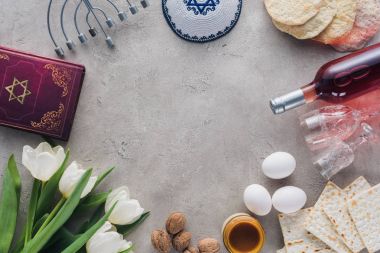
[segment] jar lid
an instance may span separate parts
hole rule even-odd
[[[180,37],[186,40],[194,42],[208,42],[219,38],[231,31],[236,24],[240,16],[242,5],[242,0],[162,0],[163,13],[171,29]]]

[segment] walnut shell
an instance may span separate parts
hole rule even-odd
[[[174,235],[182,231],[185,227],[186,222],[186,218],[184,214],[179,212],[174,212],[176,213],[172,213],[168,218],[166,222],[166,229],[168,233]]]
[[[187,248],[190,244],[192,236],[191,232],[183,231],[179,233],[173,238],[173,246],[175,250],[181,252]]]
[[[190,246],[182,253],[199,253],[199,252],[198,248],[191,246]]]
[[[219,243],[216,239],[210,238],[206,238],[204,239],[199,241],[198,246],[200,253],[219,253],[220,251],[220,247]]]
[[[171,239],[169,235],[166,231],[162,230],[156,230],[152,232],[151,237],[151,241],[153,246],[158,252],[163,253],[169,253],[171,248]]]

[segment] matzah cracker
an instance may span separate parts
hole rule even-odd
[[[287,253],[317,253],[315,252],[322,253],[333,253],[336,252],[330,249],[326,246],[322,248],[318,247],[317,247],[313,244],[311,244],[307,243],[302,240],[300,240],[296,241],[288,242],[286,246],[287,250]]]
[[[366,191],[365,191],[348,201],[348,206],[349,212],[355,223],[357,229],[365,245],[370,253],[376,252],[380,250],[380,184]]]
[[[319,198],[314,208],[307,219],[306,224],[306,230],[308,231],[318,238],[334,250],[339,253],[344,253],[351,252],[349,248],[345,245],[341,238],[335,230],[333,225],[330,221],[327,216],[322,209],[322,205],[323,203],[331,193],[335,191],[338,186],[331,182],[328,182],[325,188]]]
[[[312,211],[312,208],[306,208],[308,209],[303,209],[295,213],[289,214],[279,214],[279,219],[281,228],[283,235],[285,246],[288,253],[298,252],[294,249],[301,247],[301,241],[303,246],[307,246],[308,248],[317,249],[329,249],[329,247],[305,229],[305,222],[307,218]],[[295,247],[293,242],[297,242]]]
[[[352,30],[346,35],[341,38],[335,43],[332,45],[336,50],[341,51],[354,51],[363,48],[373,37],[379,31],[380,27],[380,2],[377,0],[361,0],[357,2],[357,13],[354,25]]]
[[[338,7],[336,16],[331,23],[321,34],[317,36],[314,40],[327,44],[331,44],[335,42],[339,38],[343,36],[349,32],[353,27],[355,19],[356,13],[356,0],[336,0],[337,6]]]
[[[285,246],[284,248],[277,250],[276,253],[287,253],[286,248],[285,250]]]
[[[283,24],[274,20],[273,21],[274,25],[281,31],[289,34],[299,39],[308,39],[316,37],[318,35],[331,23],[337,12],[337,6],[335,0],[322,0],[320,9],[319,13],[303,25],[291,26]]]
[[[362,176],[361,176],[358,178],[353,182],[345,188],[344,189],[345,194],[346,192],[347,198],[347,199],[351,199],[360,193],[365,191],[371,188],[371,186],[367,180]]]
[[[323,203],[323,210],[330,220],[334,227],[336,231],[342,238],[344,242],[352,251],[352,252],[357,253],[364,249],[365,247],[363,243],[352,219],[350,215],[346,204],[347,196],[354,196],[359,193],[369,189],[371,187],[367,181],[362,177],[361,177],[356,180],[349,186],[346,189],[342,190],[336,187],[331,190],[330,194]]]
[[[267,10],[270,16],[275,20],[283,24],[290,25],[300,25],[304,24],[313,17],[319,12],[321,0],[265,0],[264,3]]]
[[[313,208],[307,208],[291,214],[280,214],[278,215],[281,228],[282,231],[285,245],[287,241],[294,241],[302,239],[306,239],[310,238],[310,239],[314,240],[315,237],[308,232],[305,228],[305,223],[306,219],[312,211]]]

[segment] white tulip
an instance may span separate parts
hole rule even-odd
[[[22,164],[29,170],[33,177],[44,182],[48,181],[52,177],[62,164],[65,158],[65,153],[63,147],[59,146],[52,148],[48,143],[44,142],[39,144],[37,148],[35,149],[27,145],[23,147],[22,160]]]
[[[63,174],[59,182],[59,189],[62,194],[65,198],[69,198],[69,197],[74,190],[83,175],[86,171],[80,164],[75,161],[73,161],[66,169]],[[81,198],[85,197],[89,193],[90,193],[94,186],[96,182],[97,178],[97,176],[92,176],[89,180],[81,195]]]
[[[132,247],[132,243],[124,240],[122,235],[118,233],[115,227],[111,223],[107,221],[90,239],[86,244],[86,249],[87,253],[117,253],[125,251]]]
[[[138,201],[134,199],[130,199],[129,189],[125,186],[123,186],[113,190],[112,191],[107,198],[105,206],[105,211],[108,212],[117,201],[117,203],[108,220],[113,224],[120,225],[126,225],[131,224],[138,220],[141,216],[143,214],[144,210],[140,205]]]

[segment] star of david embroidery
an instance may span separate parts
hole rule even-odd
[[[8,92],[10,94],[9,99],[9,101],[16,100],[21,104],[23,104],[26,97],[32,94],[28,89],[28,80],[21,81],[21,82],[16,78],[14,78],[13,83],[14,84],[5,87],[5,88]],[[23,89],[21,94],[14,89],[18,88],[16,87],[19,86]]]
[[[186,3],[187,8],[189,11],[193,11],[195,15],[201,14],[206,16],[209,11],[215,11],[216,7],[220,2],[220,0],[184,0],[185,5]]]

